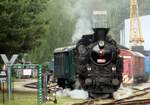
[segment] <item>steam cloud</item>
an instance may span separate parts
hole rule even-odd
[[[91,15],[92,11],[91,6],[92,8],[92,0],[77,0],[75,4],[74,5],[74,11],[77,17],[77,21],[74,33],[73,34],[72,41],[75,42],[81,38],[83,36],[81,35],[89,34],[93,33],[92,28]]]

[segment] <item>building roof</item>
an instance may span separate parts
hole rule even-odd
[[[70,51],[76,47],[76,45],[72,45],[70,46],[69,46],[57,48],[54,50],[54,53],[66,52]]]

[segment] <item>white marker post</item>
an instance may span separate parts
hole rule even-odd
[[[12,91],[11,84],[11,67],[14,63],[18,56],[17,54],[14,54],[9,61],[6,55],[7,54],[0,54],[1,57],[5,64],[6,64],[7,68],[7,84],[8,98],[8,99],[10,103]]]

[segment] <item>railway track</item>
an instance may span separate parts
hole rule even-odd
[[[144,96],[145,95],[149,94],[150,90],[150,87],[146,88],[142,90],[137,89],[133,88],[131,88],[137,91],[133,92],[134,95],[132,95],[128,97],[122,99],[116,100],[115,101],[115,102],[127,100],[135,98]]]
[[[139,98],[150,93],[150,87],[144,89],[142,90],[132,88],[137,91],[134,92],[134,95],[132,95],[128,97],[117,100],[113,100],[113,99],[109,101],[111,102],[103,103],[97,103],[98,101],[102,101],[104,100],[99,98],[95,99],[92,99],[85,101],[81,103],[76,103],[71,105],[150,105],[150,99],[138,99],[138,100],[134,98]]]
[[[124,101],[114,101],[107,103],[102,104],[94,103],[94,101],[88,101],[81,103],[76,103],[71,105],[150,105],[150,99],[141,99],[143,100],[138,100]]]
[[[114,102],[103,104],[93,104],[96,105],[150,105],[150,99],[144,99],[142,100],[138,100],[124,101]]]

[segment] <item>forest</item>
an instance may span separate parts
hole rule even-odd
[[[130,18],[130,0],[0,0],[0,54],[7,54],[9,57],[13,54],[20,54],[20,61],[23,57],[26,61],[30,61],[34,63],[43,63],[49,61],[53,58],[53,52],[55,48],[69,45],[73,44],[76,40],[84,34],[90,34],[92,27],[92,23],[90,23],[92,18],[92,11],[97,10],[101,11],[102,10],[106,10],[108,14],[108,22],[110,30],[110,33],[115,40],[119,41],[119,37],[120,31],[124,26],[124,19]],[[138,0],[139,6],[139,16],[146,15],[150,15],[150,0]]]

